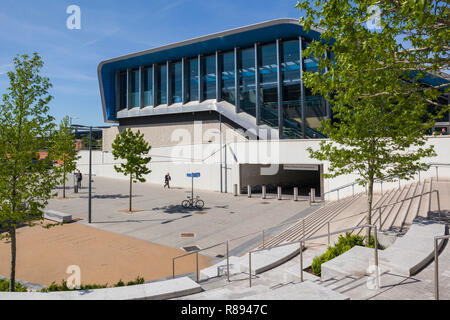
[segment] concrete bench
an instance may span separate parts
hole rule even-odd
[[[72,220],[72,215],[53,210],[47,210],[45,211],[44,212],[44,218],[50,220],[58,222],[71,222]]]

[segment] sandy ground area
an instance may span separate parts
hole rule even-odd
[[[17,261],[16,278],[21,280],[43,285],[50,285],[53,281],[60,283],[63,278],[67,280],[70,275],[66,271],[69,265],[79,265],[81,272],[81,283],[86,284],[106,284],[111,285],[120,280],[127,281],[134,280],[138,275],[148,281],[172,276],[172,257],[184,254],[184,250],[169,247],[82,225],[78,223],[70,223],[46,229],[39,226],[31,227],[22,227],[17,230]],[[10,268],[10,242],[5,240],[0,240],[0,274],[9,278]],[[195,254],[176,260],[176,275],[195,271]],[[210,257],[199,255],[199,269],[209,266]]]

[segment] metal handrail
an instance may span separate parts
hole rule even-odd
[[[360,226],[356,226],[339,230],[331,233],[315,236],[294,241],[277,245],[269,248],[268,250],[293,244],[299,243],[300,249],[300,282],[303,282],[303,246],[306,241],[314,240],[325,237],[329,237],[332,235],[367,227],[374,228],[374,250],[376,270],[376,278],[377,290],[380,286],[379,280],[378,251],[377,229],[376,225],[370,224],[365,224]],[[262,251],[267,250],[268,249],[264,249],[259,249],[253,250],[249,252],[249,286],[251,287],[252,283],[251,254]]]
[[[383,208],[395,205],[414,198],[426,195],[427,194],[431,194],[435,192],[437,194],[438,206],[438,210],[439,216],[441,216],[440,201],[440,199],[439,190],[431,190],[433,191],[426,192],[413,196],[406,198],[402,200],[391,203],[374,208],[372,210],[374,213],[376,210],[380,210]],[[365,211],[346,217],[335,220],[332,220],[328,221],[328,224],[341,221],[347,219],[367,213],[370,210],[365,210]],[[381,231],[381,210],[380,213],[380,224],[379,228]]]
[[[443,236],[438,236],[434,237],[434,259],[435,263],[434,264],[434,284],[435,300],[439,300],[439,285],[438,256],[438,240],[449,239],[450,235],[441,235]]]
[[[336,192],[337,192],[338,197],[338,201],[339,199],[339,190],[344,189],[351,186],[353,187],[353,197],[354,195],[354,186],[360,183],[355,181],[353,182],[325,192],[323,194],[323,198],[325,202],[325,195],[329,193]],[[438,167],[443,166],[450,166],[450,163],[429,163],[427,164],[431,167],[429,168],[434,167],[436,168],[436,179],[438,182]],[[397,176],[392,176],[392,178],[383,180],[379,179],[375,179],[373,183],[381,183],[381,188],[382,188],[383,181],[384,182],[394,181],[397,177],[400,184],[400,178]],[[419,170],[420,171],[417,171],[419,175],[419,182],[420,180],[420,174],[421,172],[425,172],[425,170]],[[429,169],[426,170],[427,172]]]

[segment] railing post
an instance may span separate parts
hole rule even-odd
[[[440,199],[439,190],[435,190],[437,195],[438,209],[439,218],[441,218],[441,212],[440,203]],[[430,196],[431,198],[431,195]]]
[[[228,239],[226,243],[227,259],[227,279],[229,283],[230,281],[230,277],[229,262],[229,241]]]
[[[303,255],[302,251],[303,247],[303,242],[301,239],[300,244],[300,282],[303,282]]]
[[[434,242],[434,261],[435,259],[434,266],[434,274],[435,300],[439,300],[439,288],[438,269],[438,251],[437,247],[438,247],[437,243],[437,239],[435,237]]]
[[[199,271],[198,256],[198,252],[196,252],[196,273],[197,283],[199,283]]]
[[[436,166],[436,181],[438,181],[438,167],[436,164],[435,168]]]
[[[251,274],[251,250],[249,253],[249,285],[251,288],[252,283]]]
[[[328,234],[328,245],[330,245],[330,221],[327,222]]]
[[[175,277],[175,260],[173,257],[172,262],[172,266],[173,276],[173,280]]]
[[[379,269],[378,254],[378,249],[377,232],[377,228],[374,224],[374,243],[375,259],[376,273],[376,277],[377,285],[376,283],[377,291],[380,287]]]

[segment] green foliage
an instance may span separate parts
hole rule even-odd
[[[425,77],[426,72],[435,73],[449,68],[448,44],[450,39],[448,6],[443,6],[441,1],[420,1],[320,0],[316,1],[300,0],[296,6],[306,13],[300,20],[307,32],[314,26],[324,30],[319,41],[313,40],[304,51],[304,55],[317,60],[319,72],[305,72],[303,79],[305,85],[315,94],[323,95],[332,105],[333,119],[324,120],[322,132],[331,140],[322,142],[318,150],[308,149],[311,157],[323,161],[329,161],[330,165],[324,177],[330,178],[346,174],[359,174],[359,184],[368,186],[368,211],[366,223],[371,224],[373,185],[375,179],[390,181],[397,178],[404,180],[411,179],[418,170],[426,170],[429,166],[421,159],[436,156],[432,146],[425,146],[427,140],[424,133],[432,127],[435,121],[449,110],[449,105],[436,103],[437,97],[450,89],[450,85],[424,86],[419,80]],[[368,29],[365,23],[373,14],[367,9],[376,3],[381,9],[381,30]],[[427,112],[430,106],[437,108],[434,115]]]
[[[119,165],[113,165],[116,171],[130,176],[129,211],[132,212],[132,183],[141,182],[145,182],[144,176],[152,171],[146,165],[151,161],[151,157],[147,156],[151,148],[151,146],[145,141],[144,136],[138,129],[135,133],[129,127],[117,135],[112,145],[113,150],[112,153],[115,160],[120,159],[124,161]]]
[[[0,278],[0,292],[4,292],[9,291],[10,287],[10,281],[7,279],[2,278],[1,280]],[[18,282],[15,282],[15,291],[18,292],[27,292],[27,287]]]
[[[59,128],[54,136],[50,149],[56,159],[63,163],[59,167],[62,174],[63,192],[63,197],[65,197],[65,186],[67,174],[72,173],[76,168],[76,161],[80,158],[77,156],[77,152],[75,148],[76,142],[75,134],[73,133],[69,123],[69,117],[65,116],[61,122]]]
[[[134,183],[135,182],[145,182],[145,178],[143,176],[151,172],[146,165],[151,161],[151,157],[147,157],[151,147],[145,140],[143,134],[138,130],[134,133],[129,127],[117,135],[112,145],[113,150],[112,153],[115,160],[120,159],[125,161],[119,165],[113,165],[116,171],[125,175],[130,175]]]
[[[62,291],[85,290],[90,290],[95,289],[108,288],[108,284],[87,284],[85,285],[81,284],[79,289],[74,288],[74,289],[68,288],[66,280],[62,280],[60,285],[54,282],[48,287],[40,290],[42,291],[40,292],[49,292]],[[115,285],[114,283],[113,287],[119,287],[137,285],[144,284],[145,281],[144,278],[138,276],[135,280],[127,282],[126,284],[121,280],[119,280]]]
[[[43,222],[43,209],[47,204],[48,200],[54,195],[52,191],[58,183],[60,176],[59,168],[48,165],[57,158],[50,150],[46,161],[39,161],[39,151],[48,150],[54,138],[55,127],[54,118],[48,114],[50,101],[53,97],[48,93],[51,86],[49,79],[40,75],[40,70],[43,66],[43,62],[37,53],[31,56],[25,55],[14,57],[14,71],[8,72],[10,86],[6,90],[0,105],[0,228],[7,230],[2,236],[11,239],[11,290],[14,290],[16,253],[16,242],[15,231],[18,226],[24,224],[34,225],[34,221],[38,220]]]
[[[334,246],[329,246],[326,252],[319,256],[314,257],[311,267],[313,274],[320,276],[321,274],[321,265],[326,262],[333,259],[338,256],[349,250],[355,246],[364,246],[364,238],[358,235],[347,233],[346,232],[345,236],[341,235],[339,236],[337,241]],[[366,247],[374,248],[374,239],[372,235],[368,246]],[[383,248],[378,242],[378,249],[383,249]]]

